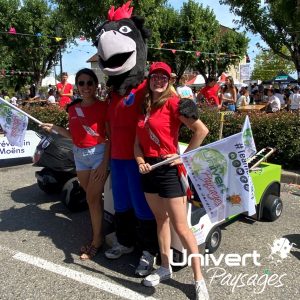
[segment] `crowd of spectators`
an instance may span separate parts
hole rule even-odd
[[[20,107],[27,105],[39,105],[43,106],[48,105],[58,105],[60,96],[59,95],[56,85],[50,85],[46,88],[42,88],[37,94],[36,89],[34,83],[26,88],[26,92],[9,92],[4,89],[0,91],[0,97],[14,105]],[[104,84],[99,84],[97,91],[97,95],[99,99],[104,100],[107,94],[107,89]],[[77,89],[74,86],[73,95],[70,97],[71,101],[81,98],[81,97]]]
[[[218,79],[214,77],[210,77],[208,78],[205,86],[199,89],[192,87],[194,101],[200,106],[207,106],[216,108],[220,110],[228,110],[235,111],[240,109],[244,106],[260,104],[265,106],[265,111],[269,113],[276,112],[281,110],[296,111],[300,111],[300,89],[298,85],[287,85],[283,87],[276,85],[270,85],[266,86],[262,84],[255,83],[249,86],[244,84],[239,88],[235,85],[232,77],[228,76],[225,83],[218,83]]]

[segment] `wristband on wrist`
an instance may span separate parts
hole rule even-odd
[[[145,162],[141,162],[139,163],[138,164],[138,165],[145,164]]]

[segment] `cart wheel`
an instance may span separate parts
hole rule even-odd
[[[72,212],[80,212],[85,210],[88,209],[88,205],[86,199],[86,195],[84,191],[80,185],[78,180],[77,177],[74,177],[65,183],[65,184],[62,191],[62,201],[65,206]]]
[[[270,221],[274,221],[279,218],[282,213],[283,208],[283,204],[282,201],[279,196],[273,195],[268,195],[266,201],[264,202],[263,213],[263,217],[268,220]]]
[[[206,239],[206,244],[205,248],[209,250],[209,253],[214,253],[218,248],[221,242],[221,231],[219,227],[214,227],[208,235]]]
[[[37,183],[40,189],[47,194],[53,194],[60,193],[62,189],[62,185],[58,180],[54,173],[49,169],[47,168],[45,168],[40,171],[37,171],[36,174],[37,179]]]

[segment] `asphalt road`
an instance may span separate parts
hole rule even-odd
[[[194,299],[194,291],[192,283],[192,273],[188,267],[176,271],[172,279],[155,288],[147,288],[140,285],[141,279],[134,276],[134,267],[138,261],[138,254],[128,255],[116,261],[108,261],[103,254],[98,255],[94,261],[80,262],[77,249],[89,239],[90,224],[87,212],[72,214],[61,203],[58,195],[50,197],[39,190],[34,177],[35,168],[29,164],[7,167],[2,165],[0,172],[0,299],[134,299]],[[211,299],[215,300],[238,299],[265,299],[300,299],[300,191],[299,186],[282,185],[282,199],[285,207],[282,215],[275,223],[259,222],[243,217],[222,227],[222,243],[218,250],[203,269]],[[271,246],[275,240],[284,237],[294,244],[287,258],[282,258],[276,253],[271,256]],[[236,257],[244,257],[245,265],[237,266],[228,266],[232,258],[232,254]],[[256,251],[256,259],[250,257]]]

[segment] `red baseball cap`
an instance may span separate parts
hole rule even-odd
[[[172,73],[171,67],[167,64],[163,62],[155,62],[150,66],[149,75],[150,75],[156,71],[161,71],[165,73],[168,77],[171,77],[171,71]]]

